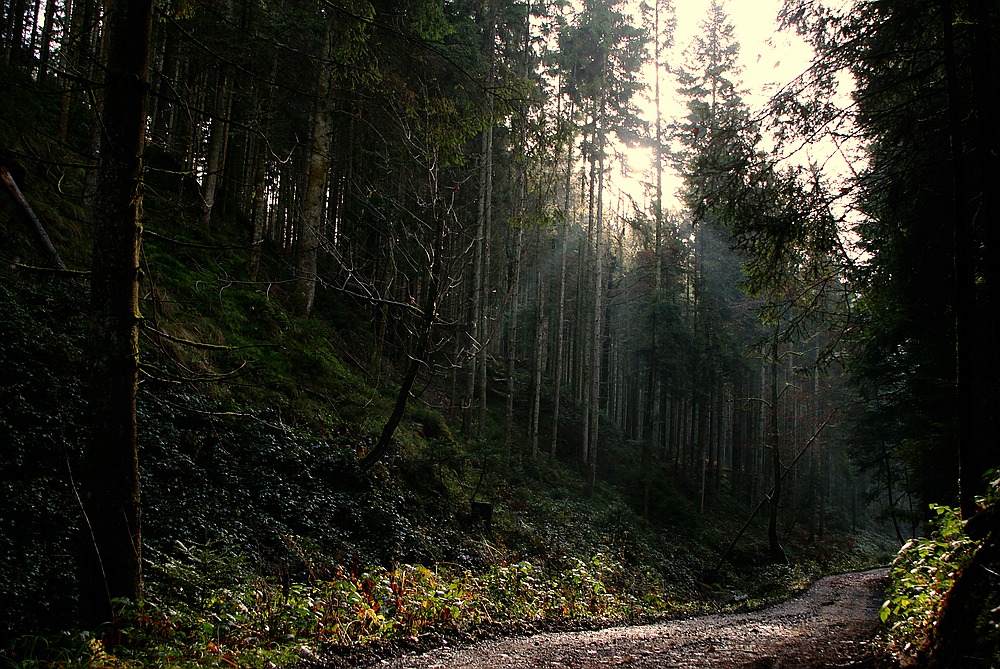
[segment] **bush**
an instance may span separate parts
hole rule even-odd
[[[969,563],[978,544],[967,537],[958,510],[947,506],[930,505],[936,516],[933,523],[934,529],[930,536],[912,539],[903,546],[893,561],[889,572],[890,584],[887,591],[888,597],[880,610],[880,617],[889,627],[890,639],[897,648],[905,652],[921,647],[929,637],[945,595],[953,584],[956,573]]]

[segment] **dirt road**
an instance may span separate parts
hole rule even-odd
[[[378,666],[390,669],[451,669],[590,668],[619,666],[640,668],[665,667],[697,667],[761,669],[775,667],[842,667],[869,668],[880,666],[877,649],[869,642],[878,626],[877,610],[883,598],[885,569],[828,576],[794,600],[755,612],[708,616],[641,626],[618,627],[596,631],[540,634],[530,637],[485,641],[466,646],[444,647],[426,653],[383,660]]]

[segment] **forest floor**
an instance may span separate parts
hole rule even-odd
[[[764,609],[602,629],[544,632],[505,638],[494,629],[488,638],[479,640],[438,638],[414,639],[411,646],[340,655],[336,653],[304,662],[300,666],[364,666],[391,669],[509,669],[539,667],[553,669],[619,666],[643,668],[662,667],[708,667],[728,669],[847,667],[870,669],[889,667],[893,663],[874,640],[879,628],[878,611],[884,596],[886,569],[876,569],[823,577],[795,599]]]

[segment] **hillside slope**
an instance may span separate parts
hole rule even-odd
[[[588,496],[586,473],[568,457],[553,462],[523,458],[525,437],[506,442],[501,418],[490,418],[485,440],[456,437],[460,416],[440,411],[453,378],[424,371],[396,437],[394,455],[367,472],[357,467],[390,412],[405,354],[406,337],[380,309],[334,291],[323,292],[311,317],[295,315],[283,250],[253,245],[242,213],[231,210],[208,227],[198,225],[189,211],[198,189],[165,158],[149,153],[142,289],[141,368],[138,410],[148,608],[123,603],[135,654],[148,653],[156,633],[195,656],[209,647],[287,653],[301,638],[321,642],[350,642],[425,628],[543,616],[621,616],[772,599],[819,572],[885,559],[886,545],[873,533],[852,534],[848,522],[812,543],[790,523],[786,534],[795,566],[768,566],[760,527],[755,525],[713,583],[705,583],[720,551],[749,511],[721,488],[710,495],[703,515],[696,510],[696,487],[661,461],[649,518],[640,518],[636,475],[616,463],[615,449],[629,446],[610,424],[607,463],[594,493]],[[13,92],[0,101],[0,146],[5,161],[70,270],[53,272],[12,198],[0,199],[0,231],[8,241],[0,256],[0,433],[4,503],[0,505],[1,637],[11,643],[75,628],[75,557],[85,545],[73,477],[85,442],[88,226],[84,193],[87,136],[78,129],[63,143],[42,130],[56,123],[58,92],[2,68],[0,87]],[[463,602],[492,591],[492,602],[508,603],[463,616],[442,603],[413,605],[435,613],[421,618],[404,612],[403,595],[432,603],[442,587]],[[320,602],[371,618],[368,625],[293,621],[291,612],[325,611]],[[422,574],[424,590],[403,587],[411,574]],[[575,418],[571,412],[562,440],[573,440]],[[337,582],[354,595],[330,595]],[[521,419],[514,434],[528,433]]]

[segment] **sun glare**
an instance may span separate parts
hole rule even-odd
[[[776,91],[806,70],[812,57],[811,46],[792,32],[779,30],[776,19],[783,0],[728,0],[723,7],[734,27],[735,37],[740,46],[739,62],[741,69],[739,78],[742,96],[753,110],[760,110]],[[623,148],[622,154],[627,162],[615,180],[615,186],[627,197],[638,203],[647,203],[650,197],[645,185],[654,179],[653,154],[649,147]],[[683,54],[699,32],[706,17],[712,0],[675,0],[676,29],[673,48],[665,56],[668,67],[683,64]],[[661,111],[665,124],[686,114],[684,103],[676,91],[678,83],[671,75],[661,72]],[[680,176],[665,164],[663,191],[665,209],[681,208],[678,192],[682,185]],[[641,106],[644,117],[652,124],[656,118],[653,97],[654,70],[651,62],[646,68],[645,77],[649,88]]]

